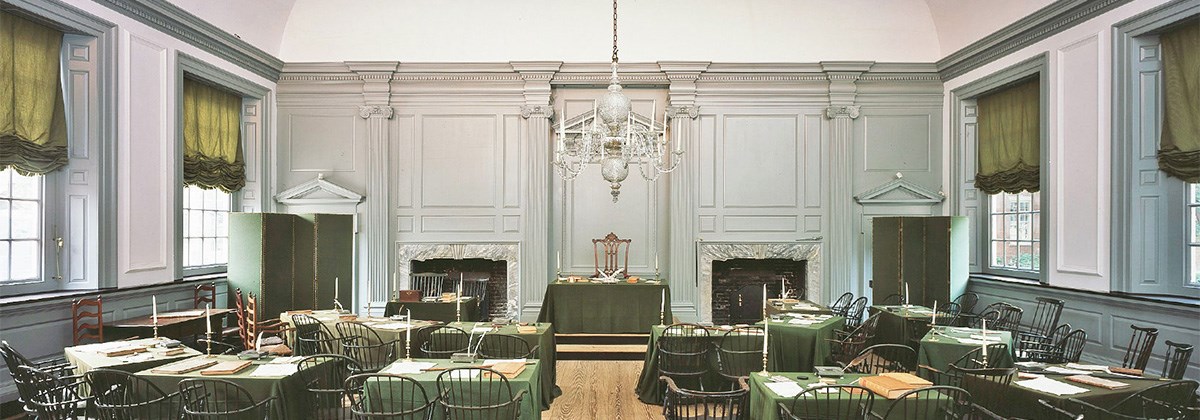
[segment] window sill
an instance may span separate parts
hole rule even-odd
[[[124,288],[111,288],[80,290],[64,290],[0,297],[0,307],[33,303],[44,301],[81,297],[93,296],[118,291],[128,291],[175,285],[182,283],[197,283],[209,281],[222,280],[226,278],[226,272],[202,275],[190,276],[169,283],[165,283]]]
[[[1048,284],[1044,284],[1034,280],[979,273],[972,273],[968,276],[970,281],[982,280],[986,282],[1001,283],[1033,288],[1063,291],[1095,296],[1099,296],[1138,302],[1149,302],[1191,308],[1200,308],[1200,299],[1185,298],[1174,296],[1138,295],[1122,292],[1101,292],[1053,286]]]

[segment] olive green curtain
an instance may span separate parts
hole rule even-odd
[[[58,31],[12,14],[0,11],[0,171],[10,167],[23,175],[46,174],[67,164],[67,130],[60,78],[60,53],[63,34]]]
[[[975,177],[975,187],[988,194],[997,194],[1002,192],[1017,193],[1024,191],[1037,192],[1040,186],[1040,82],[1035,78],[977,98],[978,172]]]
[[[185,77],[184,82],[183,124],[184,146],[184,183],[206,189],[218,189],[228,192],[239,191],[245,184],[245,170],[240,141],[240,113],[242,101],[241,96]]]
[[[1159,168],[1169,175],[1191,183],[1200,183],[1200,20],[1193,20],[1189,23],[1160,35],[1163,64],[1164,88],[1164,102],[1163,124],[1157,156]]]

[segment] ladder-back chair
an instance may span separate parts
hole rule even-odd
[[[94,299],[88,299],[86,298],[77,300],[72,303],[72,333],[73,345],[80,345],[83,339],[93,339],[99,342],[104,342],[103,325],[103,320],[102,298],[98,296]]]

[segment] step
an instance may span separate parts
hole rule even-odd
[[[640,344],[644,346],[649,341],[649,335],[645,334],[556,334],[556,341],[559,345],[566,344]]]
[[[557,344],[557,350],[559,354],[566,353],[639,353],[644,354],[647,350],[647,344]]]

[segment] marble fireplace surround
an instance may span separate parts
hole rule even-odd
[[[712,322],[712,314],[713,262],[737,259],[787,259],[806,262],[805,282],[806,296],[819,299],[821,288],[821,244],[817,242],[698,242],[699,279],[698,284],[700,317],[702,321]]]
[[[519,315],[520,289],[520,243],[512,243],[397,243],[397,254],[398,274],[401,280],[402,289],[408,289],[410,286],[413,261],[421,261],[435,259],[483,259],[506,262],[507,273],[506,298],[506,316],[515,320]]]

